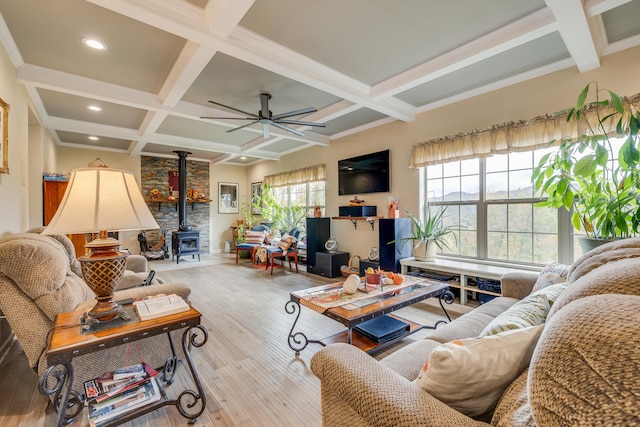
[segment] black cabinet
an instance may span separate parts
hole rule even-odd
[[[411,236],[411,218],[397,218],[393,219],[387,218],[383,218],[379,220],[379,260],[380,268],[385,271],[400,272],[400,260],[412,256],[412,250],[413,242],[410,240],[397,241],[391,244],[387,244],[392,241]]]
[[[314,273],[320,275],[331,278],[339,277],[342,275],[340,269],[341,265],[347,265],[349,261],[349,253],[338,251],[333,253],[323,252],[317,252],[315,256],[315,269]]]
[[[325,252],[325,243],[330,237],[330,217],[322,217],[318,218],[314,217],[308,217],[306,221],[307,243],[307,272],[316,274],[320,274],[316,270],[316,253],[321,252]]]

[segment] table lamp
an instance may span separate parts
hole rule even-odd
[[[79,257],[85,282],[96,294],[97,303],[88,314],[86,321],[90,324],[112,320],[118,317],[128,320],[128,315],[121,306],[112,300],[114,288],[124,273],[128,252],[119,250],[120,241],[107,236],[107,231],[120,231],[154,229],[159,228],[145,202],[132,173],[128,171],[106,168],[84,168],[73,170],[61,204],[43,234],[70,234],[99,232],[100,237],[85,245],[89,252]]]

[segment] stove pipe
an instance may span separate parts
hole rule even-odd
[[[178,173],[179,177],[179,181],[178,194],[179,192],[178,204],[179,230],[184,231],[190,231],[192,227],[187,224],[186,215],[186,201],[187,197],[186,180],[187,172],[186,161],[186,157],[193,153],[184,151],[174,151],[179,157]]]

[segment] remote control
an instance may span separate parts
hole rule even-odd
[[[149,273],[149,274],[146,279],[145,279],[141,285],[142,286],[147,286],[151,285],[156,273],[155,270],[151,270]]]

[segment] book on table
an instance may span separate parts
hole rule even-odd
[[[410,327],[408,323],[387,315],[384,315],[362,323],[354,328],[355,331],[369,339],[377,343],[381,343],[395,339],[405,334],[409,331]]]
[[[140,320],[150,320],[165,316],[191,310],[190,306],[185,302],[183,298],[175,294],[171,294],[169,295],[158,295],[141,300],[133,303],[136,312]]]

